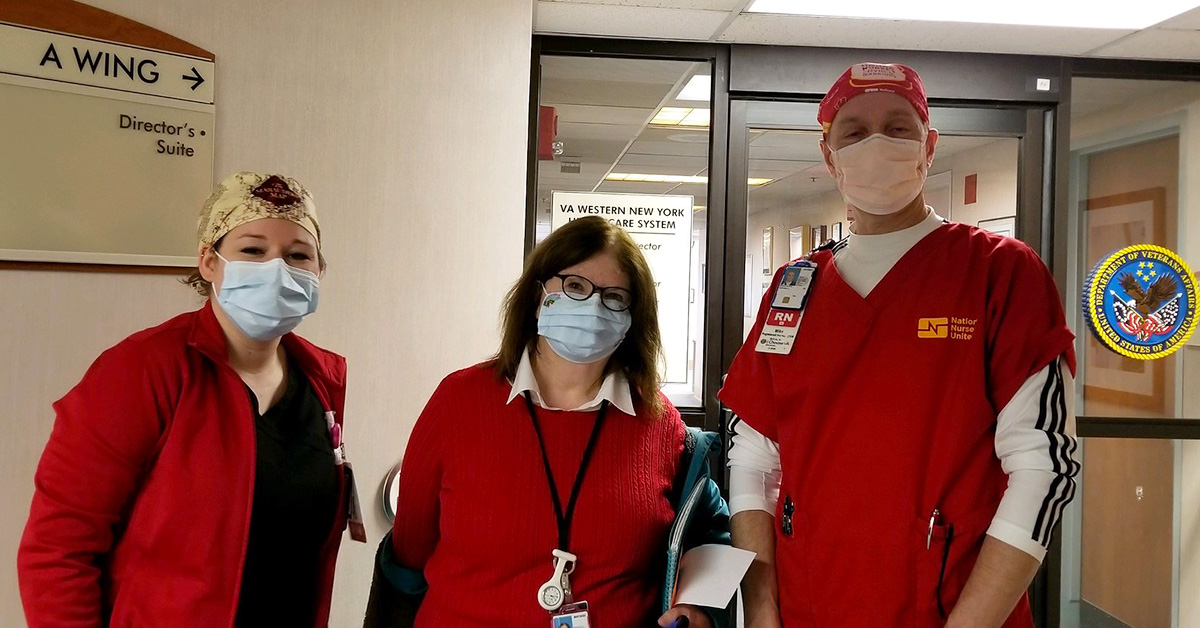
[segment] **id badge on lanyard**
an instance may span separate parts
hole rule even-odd
[[[586,447],[565,510],[561,503],[534,405],[530,395],[527,391],[524,396],[529,414],[540,446],[548,486],[558,529],[558,547],[552,551],[553,572],[549,580],[540,586],[537,593],[538,604],[551,614],[551,628],[589,628],[589,618],[588,603],[584,601],[574,602],[569,577],[575,569],[578,557],[569,551],[569,538],[575,507],[589,463],[604,422],[609,405],[607,401],[602,403]]]
[[[786,266],[776,286],[764,324],[755,347],[756,352],[785,355],[791,352],[803,317],[810,291],[815,280],[817,266],[814,262],[802,259],[791,263]]]
[[[563,605],[556,613],[552,615],[551,628],[590,628],[587,602],[581,602],[574,604]]]

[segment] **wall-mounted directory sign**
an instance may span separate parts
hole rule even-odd
[[[207,58],[0,21],[0,260],[175,266],[195,264],[197,215],[213,183],[214,131],[214,61]]]
[[[625,229],[641,249],[652,271],[657,288],[658,312],[666,363],[663,383],[681,383],[687,381],[689,350],[689,312],[691,297],[690,273],[693,202],[693,196],[646,195],[607,193],[553,192],[551,219],[551,230],[556,229],[577,218],[598,215]]]

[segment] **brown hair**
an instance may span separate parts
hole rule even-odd
[[[541,301],[542,284],[565,269],[606,251],[612,252],[630,280],[633,303],[630,309],[631,326],[625,338],[608,361],[605,374],[621,369],[631,384],[633,394],[641,400],[651,417],[660,417],[664,409],[659,393],[661,382],[658,368],[662,357],[661,337],[658,323],[656,289],[650,269],[641,251],[627,232],[598,216],[590,216],[572,221],[553,232],[529,254],[521,276],[507,294],[503,308],[503,338],[494,366],[500,376],[509,379],[513,378],[525,352],[536,351],[538,336],[536,313]]]
[[[181,280],[184,284],[190,285],[194,289],[203,297],[208,298],[212,293],[212,287],[211,283],[204,279],[198,268],[192,271],[187,277]],[[317,254],[320,272],[324,272],[326,268],[326,261],[319,249]],[[224,235],[213,244],[211,248],[218,252],[224,237]]]

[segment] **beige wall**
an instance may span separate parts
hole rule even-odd
[[[1014,139],[1001,139],[986,145],[956,153],[948,157],[936,158],[931,172],[936,173],[948,171],[952,172],[952,207],[950,219],[955,222],[976,225],[983,220],[1012,216],[1016,215],[1017,185],[1018,142]],[[964,204],[965,177],[972,174],[977,175],[977,201],[969,205]]]
[[[387,525],[377,505],[381,477],[400,457],[413,421],[441,376],[486,357],[498,342],[497,310],[503,292],[520,271],[523,238],[527,107],[532,0],[319,1],[185,0],[163,3],[140,0],[90,0],[92,4],[174,34],[217,54],[217,176],[239,169],[277,169],[300,178],[316,195],[330,268],[322,286],[321,310],[298,331],[316,342],[348,356],[351,377],[346,420],[347,451],[359,473],[371,544],[344,543],[339,563],[331,625],[359,626],[368,590],[373,550]],[[186,287],[165,276],[0,270],[0,357],[0,399],[5,399],[4,428],[8,436],[0,469],[0,626],[23,626],[14,568],[16,548],[32,492],[32,474],[54,418],[49,404],[74,384],[99,351],[131,333],[199,303]],[[475,278],[469,293],[455,290],[455,276],[468,267]]]

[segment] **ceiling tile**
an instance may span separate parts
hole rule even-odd
[[[768,159],[752,159],[749,160],[749,168],[751,172],[751,176],[761,176],[755,173],[771,173],[760,175],[772,178],[779,178],[805,170],[813,166],[820,165],[824,166],[822,162]]]
[[[580,140],[616,140],[623,139],[626,143],[636,137],[641,127],[636,125],[621,125],[566,122],[560,120],[558,126],[558,133],[556,137],[559,141]]]
[[[630,147],[629,152],[646,155],[665,155],[703,157],[708,158],[708,144],[698,144],[671,142],[648,141],[639,139]]]
[[[1200,30],[1200,6],[1177,16],[1164,21],[1156,25],[1157,28],[1179,29],[1186,30]]]
[[[707,188],[706,184],[682,184],[673,188],[669,193],[672,195],[685,195],[693,197],[693,204],[704,205],[707,201]]]
[[[612,168],[613,172],[645,174],[677,175],[682,176],[692,176],[696,174],[697,170],[693,168],[682,168],[664,164],[631,164],[623,159]]]
[[[708,146],[708,129],[704,127],[699,129],[682,127],[650,125],[641,134],[640,139],[658,142],[673,142],[681,144],[698,144]]]
[[[1091,52],[1088,56],[1152,59],[1200,60],[1200,30],[1172,30],[1155,28],[1143,31],[1112,45],[1099,48]]]
[[[558,104],[550,106],[555,106],[560,125],[566,122],[621,125],[641,127],[651,116],[655,110],[651,108],[640,108],[622,107]]]
[[[1200,83],[1176,81],[1146,80],[1076,77],[1072,80],[1071,93],[1071,113],[1073,120],[1109,109],[1115,109],[1141,102],[1153,102],[1161,104],[1179,100],[1186,101],[1200,99]]]
[[[639,182],[604,181],[597,190],[600,192],[623,193],[646,194],[664,194],[669,192],[676,187],[676,184],[662,183]]]
[[[791,161],[810,161],[817,162],[822,161],[823,157],[819,149],[815,144],[811,147],[801,145],[789,146],[760,146],[750,145],[749,154],[752,159],[784,160]]]
[[[558,79],[543,81],[541,88],[541,103],[547,105],[570,104],[626,107],[657,108],[670,90],[671,85],[598,81],[582,78],[574,80]]]
[[[974,52],[1079,55],[1134,32],[1130,30],[1066,28],[979,24],[773,15],[761,14],[743,14],[735,19],[719,39],[729,42],[883,49],[930,50]]]
[[[701,10],[599,5],[540,1],[536,7],[534,29],[537,33],[586,34],[590,35],[668,40],[693,40],[704,41],[710,39],[728,16],[728,12]]]
[[[672,85],[686,75],[690,76],[697,64],[696,62],[640,59],[622,59],[607,57],[572,57],[547,55],[540,58],[542,80],[557,79],[578,80],[582,78],[593,81],[620,83],[640,83]]]
[[[701,171],[707,167],[707,156],[654,155],[638,154],[631,151],[622,157],[620,163],[624,167],[660,166],[674,169],[680,172],[686,172],[693,174]]]
[[[745,0],[541,0],[540,5],[554,2],[568,4],[589,4],[613,6],[628,6],[662,8],[732,11],[742,5]]]

